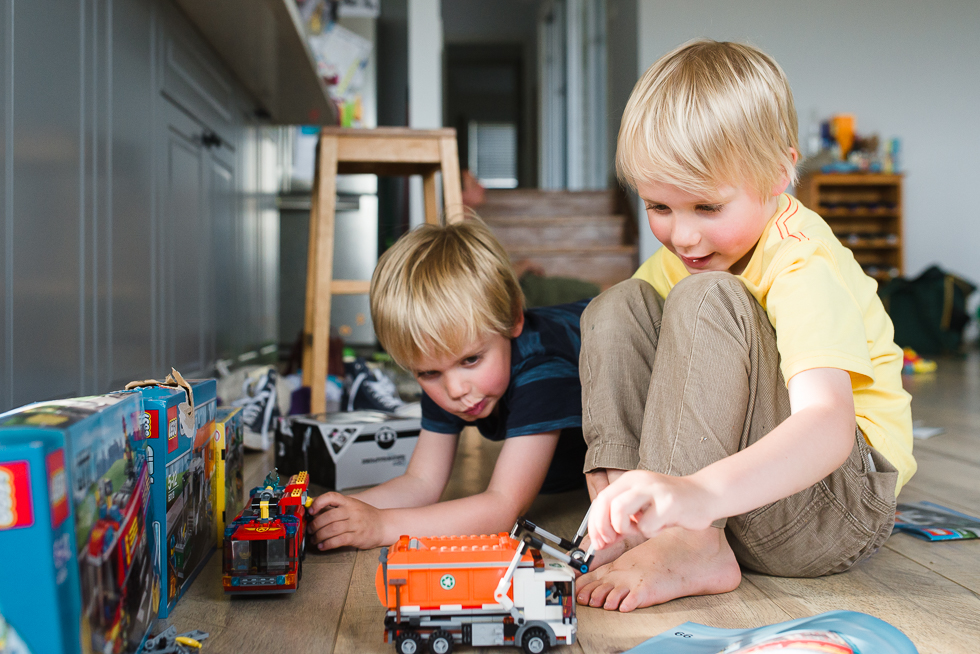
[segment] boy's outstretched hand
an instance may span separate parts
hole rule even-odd
[[[312,518],[308,525],[308,532],[313,543],[321,550],[350,546],[360,549],[368,549],[384,545],[383,536],[382,511],[364,502],[337,492],[327,492],[317,497],[307,511]]]
[[[624,473],[600,492],[592,504],[589,520],[589,537],[597,549],[608,547],[625,537],[641,535],[646,538],[651,538],[665,528],[677,526],[693,530],[707,529],[716,517],[711,510],[716,498],[694,478],[669,476],[653,472],[636,470]]]

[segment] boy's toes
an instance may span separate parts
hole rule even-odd
[[[592,590],[599,582],[594,582],[591,584],[585,585],[578,590],[576,597],[577,602],[582,605],[589,605],[592,594]]]
[[[620,612],[630,612],[641,606],[649,606],[653,602],[644,602],[644,598],[643,595],[639,589],[632,589],[626,593],[622,600],[619,602],[618,607]]]
[[[578,587],[576,597],[577,603],[589,606],[594,589],[601,583],[601,580],[605,573],[605,569],[601,569],[591,571],[579,577],[576,583]]]
[[[606,610],[616,610],[618,607],[621,611],[624,598],[628,598],[631,594],[630,589],[624,586],[615,586],[607,595],[603,607]]]
[[[615,587],[609,583],[599,583],[596,587],[592,589],[590,598],[588,602],[589,606],[597,608],[604,606],[606,600],[610,593]]]

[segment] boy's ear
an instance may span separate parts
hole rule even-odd
[[[771,196],[777,196],[784,192],[789,185],[792,178],[791,171],[787,169],[782,177],[778,179],[771,192]],[[795,148],[790,148],[790,155],[792,159],[794,168],[799,159],[799,154]]]
[[[513,339],[518,337],[522,332],[524,324],[524,314],[523,310],[519,310],[517,319],[513,328],[511,332],[511,338]]]

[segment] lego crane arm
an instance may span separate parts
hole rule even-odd
[[[587,512],[573,540],[569,541],[550,533],[532,522],[523,518],[519,518],[511,534],[513,538],[517,539],[522,531],[527,533],[523,540],[529,545],[547,553],[557,559],[565,562],[582,573],[588,572],[589,567],[594,557],[594,548],[590,547],[587,552],[583,552],[579,547],[584,537],[588,522],[589,513]],[[544,542],[541,538],[547,539],[562,548],[562,551]]]
[[[515,608],[513,600],[507,595],[516,568],[528,546],[527,541],[521,541],[518,545],[514,556],[504,575],[498,584],[494,592],[494,599],[513,615],[516,621],[519,617]]]
[[[556,558],[565,562],[582,573],[587,572],[593,559],[594,548],[590,547],[587,553],[578,548],[584,537],[588,522],[588,511],[573,540],[569,541],[552,534],[528,520],[519,517],[510,536],[519,542],[514,557],[494,591],[494,599],[518,620],[519,616],[513,601],[507,594],[516,569],[523,555],[528,548],[533,547],[545,552]],[[536,536],[544,538],[561,547],[563,551],[549,545]]]

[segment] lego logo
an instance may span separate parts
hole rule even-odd
[[[14,507],[14,502],[13,481],[10,474],[4,469],[0,469],[0,528],[4,528],[12,526],[15,520]]]
[[[168,424],[168,439],[173,439],[177,437],[177,433],[178,425],[177,419],[171,419]]]
[[[51,502],[54,503],[62,501],[65,499],[67,492],[67,488],[65,471],[61,469],[54,474],[50,479],[50,484]]]
[[[440,586],[445,590],[450,590],[454,588],[456,584],[456,581],[453,575],[449,574],[446,574],[441,577],[440,582]]]
[[[0,467],[0,531],[20,527],[29,527],[34,524],[29,465],[27,461],[16,461],[14,462],[4,462]]]
[[[383,449],[390,449],[395,443],[397,439],[397,433],[391,428],[383,425],[375,434],[374,438],[377,445]]]

